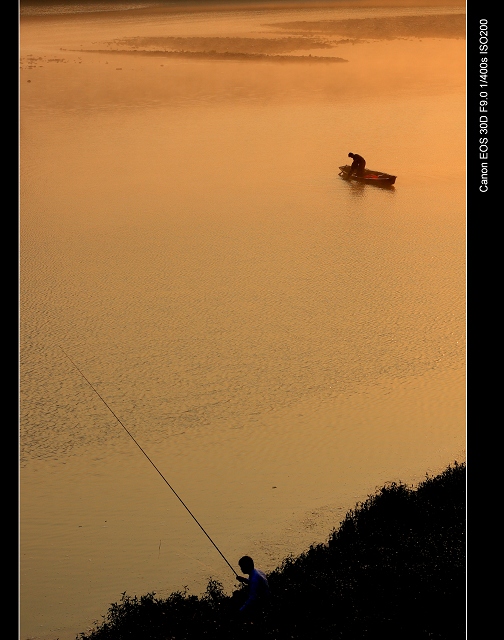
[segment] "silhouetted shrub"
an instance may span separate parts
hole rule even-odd
[[[177,591],[164,599],[157,599],[153,593],[137,598],[122,594],[121,601],[111,606],[102,624],[88,634],[79,633],[78,640],[170,640],[246,638],[250,637],[280,640],[356,640],[383,637],[389,640],[461,640],[465,638],[465,502],[466,466],[455,462],[436,478],[427,478],[415,490],[397,482],[387,485],[347,514],[340,526],[330,534],[327,543],[314,545],[297,557],[288,556],[268,577],[273,596],[271,611],[255,624],[243,625],[236,614],[243,589],[238,590],[231,596],[226,595],[219,581],[210,580],[205,593],[200,597]]]

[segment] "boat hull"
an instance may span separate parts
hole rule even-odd
[[[353,174],[348,178],[348,173],[350,169],[350,165],[339,166],[340,171],[339,175],[346,179],[349,179],[355,181],[378,186],[393,186],[396,180],[396,176],[378,171],[365,169],[363,177]]]

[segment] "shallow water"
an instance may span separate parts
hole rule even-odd
[[[21,638],[73,638],[101,617],[121,593],[166,595],[185,586],[202,593],[210,575],[232,590],[233,574],[190,516],[61,349],[68,354],[154,462],[233,566],[247,552],[266,570],[274,569],[284,557],[325,539],[349,509],[388,480],[414,483],[465,457],[465,41],[452,38],[384,40],[343,44],[311,54],[345,58],[347,63],[266,62],[152,57],[131,53],[84,53],[120,38],[169,36],[273,37],[272,23],[306,19],[306,11],[216,13],[210,14],[120,13],[21,22],[21,157],[20,262]],[[364,154],[370,167],[398,175],[395,189],[383,189],[349,183],[336,175],[349,150]],[[310,12],[310,19],[393,16],[392,9],[320,10]]]

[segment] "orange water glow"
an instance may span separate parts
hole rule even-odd
[[[60,352],[62,345],[140,442],[232,563],[250,553],[265,571],[327,537],[349,509],[388,480],[415,483],[465,456],[465,8],[457,3],[335,2],[199,4],[94,12],[20,16],[20,314],[21,639],[72,640],[106,612],[122,593],[166,595],[186,585],[199,594],[213,575],[230,591],[234,585],[232,573],[96,396]],[[391,190],[344,181],[337,175],[350,150],[366,156],[368,167],[398,176]]]

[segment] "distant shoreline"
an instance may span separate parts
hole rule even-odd
[[[82,7],[86,4],[97,7],[105,5],[136,6],[141,10],[146,9],[157,9],[189,12],[206,10],[213,11],[226,10],[231,7],[235,10],[241,7],[245,10],[266,8],[271,9],[277,8],[283,10],[291,8],[296,9],[302,8],[319,9],[336,7],[345,8],[405,7],[460,7],[465,9],[465,4],[459,0],[418,0],[414,3],[403,0],[319,0],[312,1],[308,0],[191,0],[187,2],[183,0],[105,0],[101,2],[97,0],[43,0],[20,0],[19,7],[22,15],[24,8],[74,6]]]
[[[132,51],[118,50],[88,50],[82,49],[72,51],[75,53],[96,53],[107,54],[142,55],[154,57],[177,58],[199,59],[212,60],[240,60],[261,61],[284,62],[306,62],[310,63],[325,62],[333,63],[336,62],[349,62],[343,58],[306,55],[295,56],[291,55],[258,54],[231,52],[193,51],[159,51],[137,50]]]

